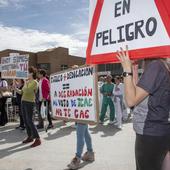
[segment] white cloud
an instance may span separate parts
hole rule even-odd
[[[22,3],[24,0],[0,0],[0,8],[3,8],[11,6],[15,8],[15,9],[19,9],[24,7]]]
[[[72,23],[71,26],[73,28],[74,32],[74,34],[73,34],[75,38],[78,38],[79,40],[86,41],[87,43],[88,38],[88,34],[89,30],[87,26],[88,25],[77,23]]]
[[[0,0],[0,7],[4,7],[8,6],[8,0]]]
[[[41,32],[37,30],[18,28],[20,27],[8,27],[1,25],[0,26],[0,50],[9,49],[16,49],[21,50],[30,51],[34,52],[49,49],[47,48],[52,48],[60,46],[69,48],[70,54],[85,57],[85,53],[87,44],[87,42],[77,38],[77,36],[73,35],[74,36],[69,35],[65,35],[56,33],[53,33]]]

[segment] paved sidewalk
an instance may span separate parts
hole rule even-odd
[[[56,122],[55,129],[49,130],[47,134],[43,131],[39,132],[42,138],[42,145],[38,147],[34,148],[30,148],[29,145],[24,145],[20,142],[25,138],[25,133],[19,130],[15,130],[16,124],[9,124],[6,127],[0,128],[0,170],[67,170],[67,165],[73,157],[75,153],[76,143],[76,136],[75,129],[71,128],[71,123],[68,123],[67,126],[60,126],[63,124],[60,122]],[[92,126],[91,125],[90,129],[92,136],[94,149],[96,153],[96,161],[90,164],[82,163],[82,168],[80,169],[87,170],[135,170],[134,151],[134,145],[135,135],[133,131],[131,123],[124,124],[122,131],[117,131],[113,126],[107,125],[107,122],[104,126],[100,125],[96,127]]]

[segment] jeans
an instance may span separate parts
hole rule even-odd
[[[40,138],[37,130],[34,124],[33,119],[34,103],[32,102],[22,101],[21,108],[22,106],[22,112],[25,125],[28,137],[30,137],[34,139]]]
[[[165,136],[161,137],[157,136],[153,136],[139,135],[137,133],[136,138],[135,148],[136,166],[136,170],[161,170],[163,162],[164,159],[170,147],[169,148],[170,142],[170,136]]]
[[[92,152],[93,152],[92,145],[92,140],[90,134],[89,135],[88,125],[79,123],[77,123],[76,134],[77,132],[77,151],[76,156],[79,158],[81,158],[83,152],[84,144],[85,143],[86,143],[87,149],[87,151]]]
[[[19,126],[23,128],[25,127],[23,116],[21,108],[21,103],[18,104],[19,111],[20,125]]]

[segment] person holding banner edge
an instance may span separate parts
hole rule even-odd
[[[149,64],[145,70],[141,78],[136,86],[133,81],[132,64],[131,60],[129,59],[128,46],[125,51],[121,48],[117,53],[117,57],[120,61],[122,65],[124,71],[123,76],[124,76],[125,90],[125,98],[127,103],[129,107],[135,107],[133,112],[134,114],[133,123],[134,129],[136,133],[135,152],[136,162],[136,170],[161,170],[164,158],[170,149],[170,122],[168,121],[169,117],[170,107],[169,102],[170,104],[170,64],[169,59],[157,59]]]
[[[76,130],[77,142],[76,153],[75,157],[71,160],[70,164],[68,164],[69,169],[73,169],[74,170],[80,168],[80,166],[81,160],[89,162],[93,162],[95,160],[95,156],[93,150],[92,143],[92,139],[89,132],[88,125],[89,124],[80,123],[76,122],[75,124]],[[82,156],[84,146],[85,142],[87,147],[87,152]],[[72,69],[74,69],[78,68],[78,65],[74,65],[73,67],[72,65]]]

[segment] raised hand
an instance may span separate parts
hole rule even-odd
[[[132,63],[129,57],[128,46],[126,46],[126,50],[124,52],[123,48],[120,48],[120,52],[118,49],[117,54],[118,55],[116,55],[120,62],[122,66],[124,71],[128,72],[132,72]]]

